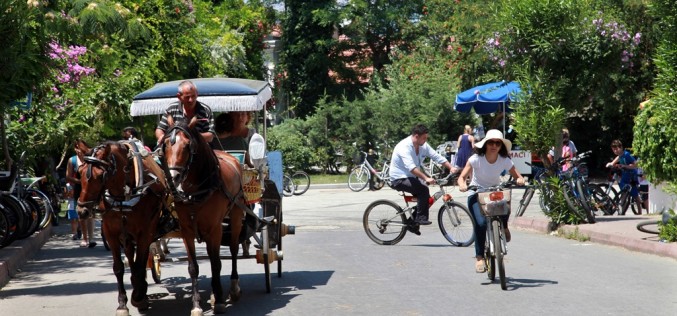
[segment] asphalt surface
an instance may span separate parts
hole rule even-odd
[[[568,225],[561,227],[560,233],[575,234],[588,238],[590,242],[624,248],[628,250],[677,259],[677,243],[665,243],[660,241],[657,235],[647,234],[636,230],[637,223],[647,220],[659,220],[657,215],[638,215],[634,215],[597,217],[597,224]],[[16,241],[4,248],[0,249],[0,288],[7,284],[11,278],[21,270],[21,266],[31,259],[49,239],[52,235],[53,227],[48,228],[22,240]],[[516,218],[511,216],[511,227],[515,228],[538,231],[544,234],[552,234],[556,233],[548,230],[549,222],[538,206],[538,196],[534,196],[523,217]],[[347,184],[335,184],[331,185],[311,185],[311,189],[336,189],[347,188]],[[522,190],[517,189],[512,192],[515,203],[521,199]],[[516,207],[513,202],[513,211]],[[456,200],[463,201],[461,197]]]

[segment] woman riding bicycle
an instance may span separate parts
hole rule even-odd
[[[470,185],[485,188],[501,184],[500,175],[505,170],[509,170],[510,173],[516,180],[517,185],[524,185],[524,179],[517,171],[509,156],[512,143],[508,140],[504,138],[502,133],[495,129],[488,131],[485,138],[482,141],[475,143],[475,154],[470,157],[458,179],[458,185],[461,192],[468,191],[468,186],[466,180],[468,176],[472,175],[471,181]],[[476,192],[468,195],[468,207],[475,219],[475,249],[476,257],[475,269],[477,273],[485,273],[484,252],[487,226],[487,222],[485,218],[480,212],[480,208]],[[511,236],[507,225],[509,214],[502,217],[506,240],[510,242]]]

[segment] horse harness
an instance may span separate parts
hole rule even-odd
[[[161,198],[162,193],[155,192],[150,188],[155,184],[161,182],[156,175],[150,172],[147,173],[152,180],[144,183],[143,155],[139,152],[139,148],[135,142],[125,141],[121,141],[120,144],[128,147],[128,153],[127,157],[129,161],[127,165],[123,168],[123,172],[128,176],[132,171],[130,164],[133,166],[134,176],[134,185],[130,187],[129,183],[125,183],[124,190],[124,195],[114,195],[108,190],[104,190],[103,195],[103,199],[106,204],[110,206],[107,210],[126,211],[130,211],[140,200],[145,194],[152,193]],[[102,181],[105,182],[109,175],[114,175],[118,172],[115,157],[112,153],[108,156],[109,162],[95,157],[97,151],[103,149],[106,145],[99,145],[93,149],[91,155],[83,158],[88,164],[85,176],[87,180],[91,179],[93,166],[103,169]],[[97,202],[95,201],[88,201],[83,203],[89,205]],[[164,201],[166,199],[160,198]]]
[[[182,183],[186,178],[195,155],[197,155],[197,145],[190,132],[184,126],[174,125],[170,129],[161,142],[162,146],[159,151],[159,157],[161,161],[162,168],[166,177],[170,177],[170,170],[178,171],[180,175],[178,183]],[[167,183],[175,202],[179,202],[187,204],[199,204],[203,202],[215,191],[220,190],[230,201],[227,212],[230,212],[235,205],[239,207],[251,216],[258,217],[249,207],[243,203],[241,198],[245,195],[241,186],[236,195],[232,195],[227,189],[220,176],[220,165],[217,161],[216,165],[217,171],[211,173],[211,176],[207,177],[198,184],[197,183],[198,191],[188,194],[179,190],[172,180],[168,179]],[[179,130],[189,137],[190,145],[190,156],[186,167],[176,166],[169,166],[163,157],[165,149],[165,139],[169,138],[171,145],[175,144],[177,135],[177,130]],[[215,159],[219,159],[213,154]]]

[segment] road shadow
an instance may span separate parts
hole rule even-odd
[[[508,277],[506,282],[507,290],[505,291],[512,291],[517,290],[521,288],[533,288],[542,287],[548,285],[555,285],[559,282],[550,280],[530,279],[520,279],[512,278]],[[500,286],[500,281],[497,275],[496,278],[493,282],[488,280],[481,285],[495,285]]]
[[[266,293],[265,280],[265,274],[240,274],[240,285],[242,292],[240,300],[236,302],[228,302],[226,314],[267,315],[273,314],[277,310],[283,309],[293,299],[304,294],[304,290],[312,290],[327,284],[334,271],[296,271],[294,272],[284,272],[281,278],[277,277],[277,273],[273,273],[271,281],[271,293]],[[149,295],[151,306],[148,311],[143,312],[143,315],[188,315],[192,309],[190,279],[186,277],[174,277],[162,280],[162,285],[169,293],[151,293],[153,289],[149,289]],[[201,276],[199,280],[200,305],[204,312],[209,315],[213,312],[210,303],[211,289],[209,277]],[[229,275],[221,277],[221,282],[227,295],[230,282]]]

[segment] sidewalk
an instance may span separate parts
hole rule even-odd
[[[53,227],[50,225],[45,229],[34,234],[24,239],[15,241],[0,250],[0,289],[9,282],[9,280],[17,274],[20,270],[21,266],[34,256],[49,239],[51,237]]]
[[[677,243],[668,243],[660,242],[658,236],[641,232],[636,229],[636,225],[640,222],[648,220],[660,220],[660,217],[655,215],[641,215],[627,214],[624,216],[597,216],[595,224],[566,225],[562,228],[565,234],[573,234],[577,228],[579,235],[587,236],[591,242],[620,247],[624,248],[628,250],[657,255],[677,259]],[[542,212],[538,206],[537,196],[534,196],[523,217],[515,218],[511,218],[512,226],[536,231],[544,233],[550,233],[548,229],[549,221]],[[536,208],[531,207],[536,203]]]

